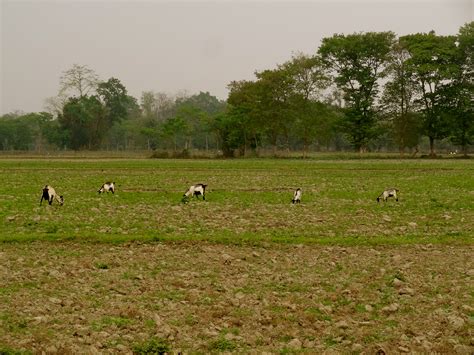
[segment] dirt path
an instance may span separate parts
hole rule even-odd
[[[388,353],[399,353],[415,351],[470,354],[474,351],[474,257],[474,247],[427,246],[353,247],[331,247],[270,245],[258,248],[207,244],[143,244],[118,245],[37,242],[30,244],[0,244],[0,348],[22,349],[38,353],[130,353],[134,347],[156,338],[165,339],[174,352],[207,352],[232,351],[262,353],[283,351],[319,353],[334,351],[372,353],[380,349]]]

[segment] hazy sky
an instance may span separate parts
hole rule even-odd
[[[392,1],[388,0],[368,1],[353,0],[339,1],[322,0],[302,1],[245,1],[241,0],[213,1],[90,1],[43,1],[1,0],[0,114],[18,110],[26,112],[43,110],[45,98],[57,95],[61,73],[76,63],[87,66],[95,71],[103,81],[115,76],[123,83],[130,94],[139,99],[142,92],[150,90],[172,94],[185,90],[190,94],[207,91],[223,100],[227,97],[227,84],[233,80],[253,79],[255,70],[270,69],[290,59],[293,54],[300,52],[308,54],[315,53],[322,39],[334,34],[373,31],[392,31],[399,35],[435,30],[439,34],[456,34],[461,26],[474,19],[474,0],[412,0]]]

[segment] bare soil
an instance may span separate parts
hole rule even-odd
[[[0,244],[0,349],[26,350],[35,353],[131,353],[136,346],[156,337],[167,341],[172,352],[199,353],[230,351],[251,353],[282,352],[332,353],[337,352],[374,353],[380,350],[389,353],[432,352],[469,354],[474,353],[474,247],[437,245],[358,247],[339,247],[271,244],[257,247],[199,243],[113,244],[47,243]]]

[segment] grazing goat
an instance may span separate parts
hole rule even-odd
[[[379,202],[381,198],[382,198],[385,203],[389,197],[393,197],[398,201],[397,191],[398,193],[399,191],[399,190],[395,188],[387,188],[376,198],[377,202]]]
[[[197,185],[192,185],[185,193],[183,196],[182,201],[184,202],[188,201],[189,198],[195,196],[197,199],[199,195],[202,195],[203,200],[205,200],[205,190],[207,186],[208,185],[202,184],[195,184]]]
[[[58,196],[54,188],[48,185],[45,185],[42,192],[42,196],[40,202],[40,206],[42,203],[43,199],[47,200],[50,206],[52,204],[53,200],[56,200],[60,205],[64,205],[64,200],[63,196]]]
[[[301,201],[301,198],[302,192],[300,188],[297,188],[294,193],[294,195],[292,201],[293,204],[298,203],[302,202]]]
[[[108,193],[109,191],[112,192],[113,195],[115,191],[115,182],[105,182],[98,191],[99,195],[101,193],[107,192]]]

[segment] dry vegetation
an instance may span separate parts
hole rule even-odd
[[[49,353],[86,353],[131,352],[134,347],[156,338],[166,340],[172,351],[201,352],[232,350],[257,353],[305,351],[321,353],[325,351],[348,351],[371,353],[381,349],[389,353],[417,352],[470,353],[474,350],[473,318],[474,314],[472,279],[474,275],[473,247],[427,246],[370,247],[338,247],[270,244],[256,247],[185,243],[173,244],[132,244],[123,245],[60,243],[29,243],[2,245],[0,275],[0,343],[7,347]]]

